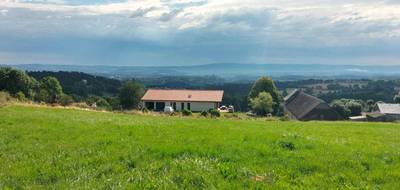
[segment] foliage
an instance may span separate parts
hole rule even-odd
[[[211,117],[220,117],[220,112],[216,109],[210,109],[209,112]]]
[[[281,117],[278,119],[281,121],[290,121],[291,120],[289,116],[285,115]]]
[[[16,93],[14,97],[19,101],[23,102],[27,100],[24,93],[20,91],[21,92]]]
[[[64,94],[62,94],[60,98],[59,103],[63,106],[67,106],[71,105],[74,101],[72,97],[68,95]]]
[[[182,115],[185,116],[191,116],[192,114],[191,110],[185,109],[183,110],[182,111]]]
[[[121,86],[121,81],[104,77],[99,76],[95,76],[84,73],[78,72],[71,72],[61,71],[57,72],[45,71],[33,71],[27,73],[38,80],[40,80],[45,77],[51,76],[57,78],[63,88],[64,93],[74,96],[77,100],[81,98],[86,98],[91,95],[100,96],[108,96],[117,95]]]
[[[106,97],[106,99],[112,110],[121,110],[122,108],[122,107],[120,103],[120,101],[118,97]]]
[[[200,114],[202,115],[200,116],[207,117],[208,116],[208,112],[203,110]]]
[[[339,100],[335,100],[330,104],[333,109],[334,109],[341,115],[345,118],[347,118],[353,116],[359,116],[363,110],[368,110],[372,109],[367,106],[366,108],[367,103],[366,105],[362,100],[345,99],[341,99]]]
[[[143,96],[144,92],[143,86],[137,82],[133,81],[129,81],[124,83],[120,90],[119,96],[120,102],[121,104],[123,109],[137,109],[140,102],[141,97]]]
[[[105,99],[101,97],[97,96],[91,96],[86,99],[86,103],[90,106],[96,105],[98,107],[107,108],[111,107],[110,106],[109,102]]]
[[[47,103],[55,103],[59,102],[59,100],[63,93],[62,88],[59,82],[56,78],[52,77],[44,77],[40,82],[40,86],[39,97],[40,101],[43,101]]]
[[[257,97],[250,99],[250,105],[253,111],[254,112],[258,115],[260,115],[264,116],[268,114],[273,112],[273,108],[274,104],[272,96],[269,93],[265,92],[261,92]]]
[[[400,104],[400,91],[399,94],[395,95],[393,101],[396,103]]]
[[[281,101],[281,96],[272,79],[264,76],[256,80],[253,86],[250,91],[249,95],[250,105],[251,103],[252,105],[251,100],[256,98],[258,97],[260,93],[265,92],[270,94],[274,103],[272,112],[268,112],[270,113],[275,112],[273,113],[277,113],[279,108],[279,105]]]
[[[10,106],[0,109],[0,189],[400,189],[400,159],[398,151],[400,144],[398,136],[400,132],[399,124],[343,122],[290,122],[252,120],[237,120],[225,119],[211,120],[206,118],[186,117],[185,118],[93,112],[65,109],[30,107],[22,106]]]
[[[25,97],[30,97],[34,96],[33,91],[37,85],[37,81],[34,79],[28,76],[25,72],[18,70],[10,68],[0,68],[0,91],[6,91],[10,93],[11,95],[15,95],[20,92],[22,92],[23,93]]]

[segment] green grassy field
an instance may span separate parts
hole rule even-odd
[[[64,109],[31,107],[11,105],[0,109],[0,189],[130,189],[260,189],[400,189],[400,124],[333,122],[301,122],[257,121],[146,116],[122,114],[93,112]]]

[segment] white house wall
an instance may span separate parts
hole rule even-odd
[[[208,102],[183,102],[184,103],[184,109],[188,109],[188,103],[190,103],[190,110],[196,112],[204,111],[208,111],[209,109],[213,109],[218,108],[219,104],[220,103]],[[181,106],[181,102],[176,102],[176,111],[182,111]],[[173,107],[173,102],[165,102],[165,106],[169,106]],[[157,101],[153,103],[155,104],[157,102],[163,102],[161,101]],[[143,102],[143,107],[145,104],[145,102]],[[150,101],[145,101],[148,102],[152,102]]]

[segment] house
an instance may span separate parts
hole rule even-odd
[[[314,120],[332,120],[330,121],[339,120],[343,120],[342,116],[333,109],[324,101],[315,97],[305,93],[300,90],[296,90],[284,98],[284,102],[283,109],[284,107],[284,112],[288,117],[292,119],[305,121]]]
[[[395,104],[381,103],[377,103],[375,108],[375,112],[369,113],[366,114],[367,120],[370,121],[391,121],[400,120],[400,104]]]
[[[162,89],[149,89],[142,98],[142,106],[150,110],[159,111],[163,111],[166,106],[171,106],[174,110],[179,111],[186,109],[190,110],[195,112],[206,111],[210,109],[218,109],[222,100],[224,91],[218,90],[184,90]]]

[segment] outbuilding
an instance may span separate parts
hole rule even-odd
[[[218,109],[222,101],[224,91],[220,90],[187,90],[165,89],[148,89],[142,99],[142,106],[150,110],[159,111],[163,111],[166,106],[171,106],[174,110],[179,111],[186,109],[196,112],[205,111],[212,109]]]
[[[377,103],[375,108],[375,112],[369,113],[366,114],[368,122],[369,121],[389,121],[387,122],[393,121],[400,120],[400,104],[395,104],[381,103]]]
[[[284,99],[284,113],[290,118],[296,120],[308,121],[311,120],[332,120],[330,121],[339,120],[343,120],[342,116],[329,106],[327,103],[320,99],[305,93],[300,90],[296,90],[293,92]]]

